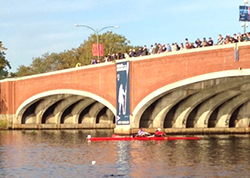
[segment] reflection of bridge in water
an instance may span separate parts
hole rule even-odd
[[[130,125],[115,125],[116,107],[116,64],[112,63],[98,64],[26,77],[1,80],[1,119],[7,119],[12,129],[69,129],[92,128],[115,128],[115,133],[130,133],[142,127],[152,131],[159,127],[172,132],[235,132],[249,132],[250,114],[250,43],[237,43],[238,47],[233,44],[180,51],[130,59]],[[236,48],[238,49],[239,60],[235,59]]]

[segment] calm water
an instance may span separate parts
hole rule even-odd
[[[72,178],[81,177],[117,177],[121,178],[134,177],[158,178],[163,177],[178,178],[185,177],[226,178],[231,177],[235,178],[250,177],[250,135],[220,136],[203,136],[201,140],[184,140],[162,141],[111,141],[89,142],[84,139],[90,132],[92,136],[109,136],[113,133],[110,131],[80,131],[0,131],[0,177],[4,177],[8,178],[15,177],[26,178],[33,177],[74,177]]]

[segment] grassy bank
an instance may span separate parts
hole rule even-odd
[[[8,128],[7,125],[8,125],[7,120],[3,119],[5,120],[0,120],[0,129],[7,129]]]

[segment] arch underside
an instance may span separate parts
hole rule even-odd
[[[115,128],[115,117],[112,111],[106,106],[100,102],[96,100],[89,97],[79,95],[71,94],[54,94],[52,95],[44,96],[36,99],[29,103],[23,107],[21,109],[17,116],[17,120],[15,124],[22,124],[34,126],[35,125],[47,125],[46,127],[51,129],[50,125],[59,125],[63,128],[68,128]]]
[[[217,128],[240,127],[248,127],[250,122],[250,76],[242,76],[240,77],[230,77],[208,80],[190,84],[173,89],[170,91],[165,91],[152,99],[143,107],[135,115],[131,127],[136,128],[140,127],[147,128]]]

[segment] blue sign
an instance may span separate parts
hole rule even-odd
[[[239,6],[239,21],[249,21],[250,20],[249,15],[250,14],[249,11],[249,6]]]
[[[127,62],[118,62],[116,67],[117,75],[117,91],[116,89],[117,97],[117,109],[116,124],[119,125],[129,125],[130,123],[130,93],[129,70],[129,61],[125,61]]]

